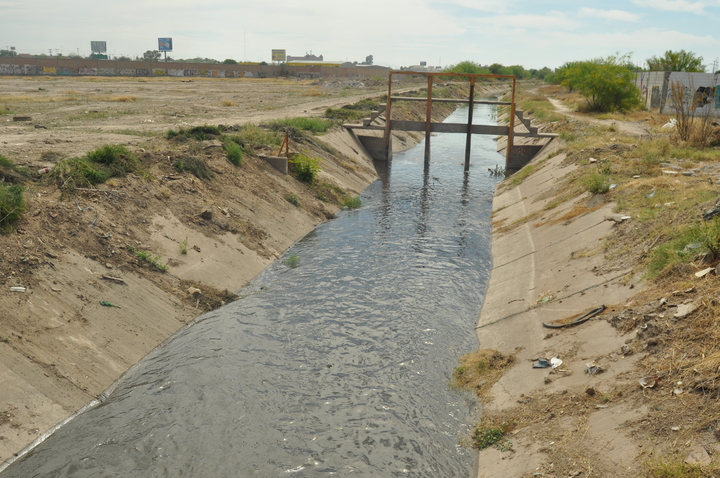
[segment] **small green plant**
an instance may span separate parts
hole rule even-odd
[[[0,184],[0,232],[5,233],[12,231],[14,224],[21,219],[25,211],[26,206],[23,194],[24,190],[24,186],[17,184],[8,185],[6,184]]]
[[[608,192],[610,187],[609,181],[607,180],[607,176],[597,173],[592,174],[584,177],[582,181],[583,184],[590,193],[595,194],[604,194]]]
[[[291,254],[284,262],[288,267],[293,268],[297,267],[300,263],[300,257],[295,254]]]
[[[15,183],[20,182],[29,177],[29,171],[25,168],[20,167],[10,160],[0,154],[0,181],[5,181]]]
[[[287,194],[286,196],[285,194],[285,199],[292,204],[297,207],[300,207],[300,204],[298,196],[294,194]]]
[[[189,139],[193,139],[200,141],[215,139],[223,134],[222,130],[216,126],[205,125],[203,126],[198,126],[187,129],[181,128],[177,131],[173,130],[168,131],[165,136],[168,139],[173,139],[179,137],[183,137]]]
[[[710,221],[704,221],[680,230],[674,231],[673,239],[660,245],[652,252],[648,267],[651,278],[671,269],[676,264],[693,262],[698,256],[705,256],[708,260],[712,261],[720,257],[720,218],[716,217]]]
[[[1,341],[5,343],[9,343],[10,339],[10,337],[8,336],[4,336],[0,338],[0,342]]]
[[[308,157],[302,154],[296,154],[290,161],[293,171],[299,180],[306,183],[312,183],[315,179],[318,173],[321,171],[320,164],[321,159]]]
[[[188,171],[198,178],[204,180],[209,180],[214,179],[215,175],[206,162],[202,158],[191,156],[187,156],[182,158],[178,159],[173,162],[173,166],[175,167],[176,171],[181,173],[185,171]]]
[[[512,443],[505,437],[505,433],[507,426],[506,422],[500,427],[477,427],[474,433],[473,442],[475,447],[481,450],[493,446],[502,451],[507,451],[512,449]]]
[[[312,117],[299,117],[295,118],[288,118],[281,120],[274,121],[269,125],[276,130],[281,130],[286,127],[294,128],[305,131],[309,131],[315,133],[321,133],[325,132],[335,124],[333,121],[325,119]]]
[[[157,270],[163,272],[167,272],[169,268],[168,264],[163,264],[160,262],[161,256],[160,254],[155,255],[149,251],[139,250],[130,244],[127,249],[132,252],[139,260],[146,263]]]
[[[352,209],[356,209],[360,208],[362,204],[362,200],[357,196],[351,196],[343,199],[342,206],[343,208]]]
[[[182,243],[179,246],[180,252],[185,255],[188,253],[188,237],[186,236]]]
[[[61,189],[71,189],[105,183],[109,178],[125,176],[129,171],[142,174],[139,168],[140,163],[136,156],[123,145],[106,145],[90,152],[85,157],[63,159],[48,173],[48,180],[54,180]]]
[[[229,141],[224,144],[225,153],[228,159],[232,164],[238,167],[242,166],[243,158],[243,152],[241,146],[234,142]]]
[[[139,163],[138,158],[123,145],[105,145],[95,150],[87,153],[86,157],[91,162],[105,165],[111,177],[123,175],[129,172],[137,170]]]

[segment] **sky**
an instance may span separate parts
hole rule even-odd
[[[720,0],[639,0],[617,1],[553,0],[545,1],[505,0],[365,0],[358,2],[343,0],[126,0],[111,2],[80,0],[0,0],[0,50],[15,46],[17,53],[90,54],[90,41],[106,41],[109,55],[133,57],[158,48],[158,37],[172,37],[174,58],[206,57],[221,60],[231,58],[240,61],[271,61],[271,49],[285,49],[288,55],[301,56],[311,52],[330,60],[363,62],[368,55],[373,55],[374,64],[395,67],[416,65],[425,60],[428,65],[445,67],[467,60],[482,64],[522,65],[526,68],[558,67],[568,61],[586,60],[616,54],[631,54],[632,61],[642,67],[651,55],[662,56],[666,50],[686,50],[701,56],[709,71],[720,68]]]

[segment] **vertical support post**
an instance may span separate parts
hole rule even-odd
[[[512,93],[511,100],[510,110],[509,127],[507,144],[506,159],[506,169],[508,169],[510,165],[511,155],[514,143],[514,130],[516,110],[515,109],[516,81],[516,77],[513,77]]]
[[[392,92],[392,72],[390,72],[388,78],[388,91],[386,103],[385,118],[386,116],[385,135],[385,159],[390,161],[391,157],[391,114]]]
[[[432,109],[432,92],[433,80],[434,78],[432,74],[429,74],[428,77],[427,96],[426,109],[426,118],[425,131],[426,135],[425,140],[425,148],[424,161],[426,166],[429,164],[430,160],[431,126],[432,118],[431,119]]]
[[[470,78],[469,108],[468,117],[467,131],[466,138],[465,159],[464,172],[468,174],[470,167],[470,154],[471,150],[472,130],[473,119],[474,109],[474,94],[475,82],[476,78],[474,76]]]

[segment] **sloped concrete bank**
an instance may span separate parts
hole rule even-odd
[[[563,178],[578,166],[564,163],[565,154],[556,154],[561,144],[555,141],[530,163],[537,170],[522,180],[509,177],[498,186],[493,203],[492,269],[488,292],[478,323],[477,332],[480,348],[497,350],[506,355],[515,354],[515,363],[492,387],[483,414],[511,422],[517,417],[533,413],[541,419],[523,420],[524,425],[511,431],[512,452],[490,448],[480,451],[478,478],[493,477],[555,476],[553,470],[574,470],[601,469],[609,473],[600,476],[638,476],[638,463],[632,462],[639,450],[619,425],[643,413],[626,405],[612,406],[585,402],[579,407],[570,406],[590,396],[601,397],[629,379],[624,373],[633,366],[635,356],[625,357],[620,351],[628,336],[620,336],[606,320],[592,320],[580,326],[564,329],[546,329],[541,323],[574,316],[597,306],[624,303],[642,288],[629,270],[609,270],[603,267],[602,240],[612,232],[615,223],[606,219],[612,213],[612,204],[592,203],[589,193],[555,207],[546,207],[554,200]],[[564,362],[557,370],[532,368],[535,359],[559,357]],[[605,373],[595,375],[586,373],[587,364],[594,361],[602,363]]]

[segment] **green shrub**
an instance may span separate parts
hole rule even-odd
[[[245,124],[237,134],[232,136],[233,141],[246,147],[261,147],[269,145],[274,146],[279,146],[282,141],[282,135],[278,132],[265,129],[253,124]]]
[[[224,145],[225,152],[228,159],[232,164],[238,167],[242,166],[243,158],[243,151],[241,146],[231,141],[227,141]]]
[[[86,156],[89,161],[95,163],[106,165],[106,172],[110,174],[110,177],[121,176],[137,170],[139,165],[139,159],[123,145],[105,145],[95,150],[90,152]]]
[[[290,161],[293,171],[299,180],[306,183],[312,183],[315,179],[318,173],[321,171],[319,158],[313,158],[300,154],[296,154]]]
[[[79,158],[70,158],[62,160],[53,168],[48,175],[48,180],[54,180],[61,189],[70,189],[93,186],[104,182],[112,176],[100,165],[92,163],[84,156]]]
[[[333,121],[325,119],[312,117],[299,117],[295,118],[288,118],[275,121],[270,124],[271,128],[276,130],[280,130],[287,127],[294,128],[305,131],[309,131],[315,133],[321,133],[325,132],[335,124]]]
[[[202,158],[187,156],[174,161],[173,165],[178,172],[188,171],[198,178],[204,180],[209,180],[213,179],[215,175],[206,162]]]
[[[288,267],[293,268],[297,267],[300,263],[300,259],[298,255],[294,254],[293,254],[287,258],[284,262]]]
[[[285,194],[285,199],[292,204],[297,207],[300,207],[300,204],[298,196],[293,194],[287,194],[286,196]]]
[[[362,204],[362,200],[357,196],[350,196],[352,197],[347,197],[343,199],[342,205],[344,208],[351,209],[355,209],[360,208]]]
[[[482,450],[491,446],[493,446],[503,451],[512,449],[512,444],[505,436],[506,425],[505,424],[501,427],[476,427],[474,434],[474,443],[475,447]]]
[[[0,181],[6,181],[8,182],[17,183],[29,177],[29,172],[27,169],[20,167],[7,158],[0,154]]]
[[[606,176],[598,173],[594,173],[590,175],[583,177],[582,182],[588,191],[593,194],[603,194],[608,193],[610,186],[609,182]]]
[[[215,139],[223,135],[222,130],[216,126],[204,125],[202,126],[198,126],[187,129],[181,128],[177,131],[173,130],[168,131],[165,136],[168,139],[173,139],[177,137],[182,137],[199,141]]]
[[[716,217],[709,221],[702,221],[683,230],[675,231],[671,240],[658,246],[651,254],[648,267],[650,277],[654,277],[671,269],[676,264],[693,262],[699,256],[706,256],[706,259],[712,262],[720,257],[720,218]]]
[[[21,219],[26,207],[23,195],[24,189],[23,185],[15,184],[10,185],[6,184],[0,184],[0,232],[5,233],[12,231],[14,224]]]

